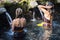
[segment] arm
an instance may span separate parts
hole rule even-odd
[[[14,30],[14,28],[15,24],[13,23],[15,23],[13,19],[12,24],[12,28],[11,26],[12,30],[13,32]]]
[[[44,17],[48,19],[49,21],[50,19],[50,12],[43,8],[44,7],[39,7],[38,5],[39,10],[40,10],[44,13]]]
[[[49,15],[49,13],[45,8],[44,10],[45,6],[38,6],[39,10],[43,11],[46,15],[48,13]]]
[[[45,8],[49,8],[49,9],[53,7],[51,6],[46,6],[40,5],[37,7]]]

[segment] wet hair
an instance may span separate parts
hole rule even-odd
[[[47,6],[53,6],[55,5],[51,2],[47,2],[49,1],[46,2]]]
[[[54,13],[54,4],[52,2],[48,1],[46,3],[47,6],[52,6],[52,8],[50,10],[51,13]]]
[[[16,11],[16,17],[17,19],[18,15],[22,14],[22,9],[21,8],[17,8]]]

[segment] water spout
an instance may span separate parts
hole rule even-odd
[[[30,21],[36,21],[35,14],[35,12],[33,12],[33,19]]]

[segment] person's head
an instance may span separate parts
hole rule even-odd
[[[52,8],[46,9],[51,13],[55,12],[54,11],[53,8],[54,10],[54,4],[52,2],[48,1],[46,2],[46,6],[52,6]]]
[[[17,8],[16,11],[16,17],[18,17],[21,13],[22,15],[22,9],[21,8]]]
[[[46,4],[46,6],[50,6],[54,7],[54,4],[51,2],[47,1]]]

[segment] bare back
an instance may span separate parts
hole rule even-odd
[[[17,18],[13,20],[12,25],[14,27],[20,27],[20,20],[21,19]]]

